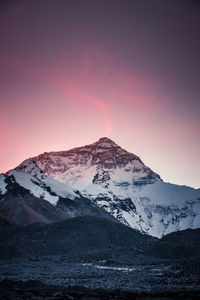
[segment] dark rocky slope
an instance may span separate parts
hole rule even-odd
[[[165,258],[176,259],[196,257],[200,257],[200,229],[189,229],[185,230],[171,233],[165,236],[155,244],[154,251],[155,255],[157,255]]]
[[[86,217],[81,217],[69,219],[61,222],[45,225],[36,225],[27,226],[7,240],[5,245],[14,246],[25,256],[38,255],[36,256],[45,255],[57,255],[55,254],[63,255],[78,256],[87,253],[93,254],[101,252],[111,254],[117,251],[121,252],[126,251],[131,251],[132,255],[133,255],[143,252],[157,239],[143,234],[124,225],[101,218],[88,216]]]
[[[34,196],[26,189],[17,184],[14,179],[8,181],[7,192],[1,197],[0,204],[0,217],[7,221],[20,226],[26,226],[34,223],[49,224],[54,222],[58,222],[70,218],[89,215],[94,216],[106,218],[114,221],[119,222],[104,210],[96,205],[92,203],[87,199],[78,194],[76,198],[72,200],[67,198],[62,198],[60,197],[56,205],[53,205],[49,202],[43,199]]]

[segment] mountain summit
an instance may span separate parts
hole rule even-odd
[[[166,183],[161,180],[160,176],[147,167],[138,156],[127,151],[108,138],[104,137],[91,144],[65,151],[44,153],[32,158],[27,159],[16,168],[0,176],[0,183],[1,195],[5,194],[9,186],[8,182],[12,180],[30,192],[34,196],[50,202],[54,205],[60,207],[60,201],[69,207],[73,206],[76,198],[76,212],[77,214],[77,204],[81,202],[77,198],[83,197],[89,200],[91,204],[99,207],[111,215],[124,224],[140,231],[146,233],[159,237],[163,235],[174,231],[200,227],[200,190],[196,190],[192,188]]]
[[[104,186],[108,186],[111,178],[116,182],[121,181],[121,176],[125,175],[125,179],[129,173],[129,180],[135,185],[151,183],[155,182],[156,180],[160,180],[160,176],[152,171],[150,168],[146,167],[139,157],[123,149],[111,140],[105,137],[92,144],[76,148],[66,151],[45,153],[33,158],[34,163],[43,171],[45,175],[50,176],[62,182],[70,184],[80,190],[81,182],[86,184],[90,183],[87,181],[91,179],[93,183],[100,183]],[[79,180],[75,181],[78,176]]]
[[[106,137],[103,137],[99,139],[95,144],[96,144],[100,145],[104,147],[110,147],[108,146],[113,147],[119,147],[115,142],[110,139]]]

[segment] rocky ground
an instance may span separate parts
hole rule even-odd
[[[125,264],[117,260],[99,260],[82,257],[76,259],[63,256],[47,256],[43,257],[39,257],[11,259],[2,259],[0,262],[0,299],[102,299],[189,299],[200,299],[200,259],[177,260],[173,261],[163,260],[155,261],[155,258],[146,258],[134,257],[134,264],[130,261]]]

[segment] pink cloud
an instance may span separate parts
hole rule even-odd
[[[77,104],[78,102],[79,104],[79,109],[84,110],[84,109],[88,110],[88,105],[90,106],[91,105],[96,108],[98,112],[102,115],[102,119],[105,127],[106,133],[107,134],[111,133],[112,127],[112,121],[110,115],[110,104],[103,101],[91,93],[77,85],[73,82],[65,81],[61,80],[61,81],[54,82],[54,83],[62,96],[67,102],[70,102],[70,100],[72,104],[75,98]]]
[[[78,111],[91,111],[92,114],[94,110],[100,114],[105,128],[106,134],[110,133],[113,127],[111,114],[114,108],[118,103],[124,102],[145,106],[147,104],[158,101],[154,94],[154,87],[159,81],[148,74],[142,74],[136,71],[131,73],[126,69],[122,69],[118,63],[117,54],[109,52],[97,45],[86,45],[78,54],[83,53],[78,57],[68,52],[63,54],[54,62],[49,66],[33,64],[32,62],[23,61],[8,57],[0,59],[1,63],[12,65],[12,66],[25,74],[34,78],[46,86],[53,88],[57,92],[59,96],[57,100],[63,100],[72,106],[76,106]],[[147,105],[145,109],[150,109]]]

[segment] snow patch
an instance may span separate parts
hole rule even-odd
[[[2,174],[0,174],[0,195],[4,195],[6,193],[7,189],[6,188],[7,184],[5,182],[5,176]]]

